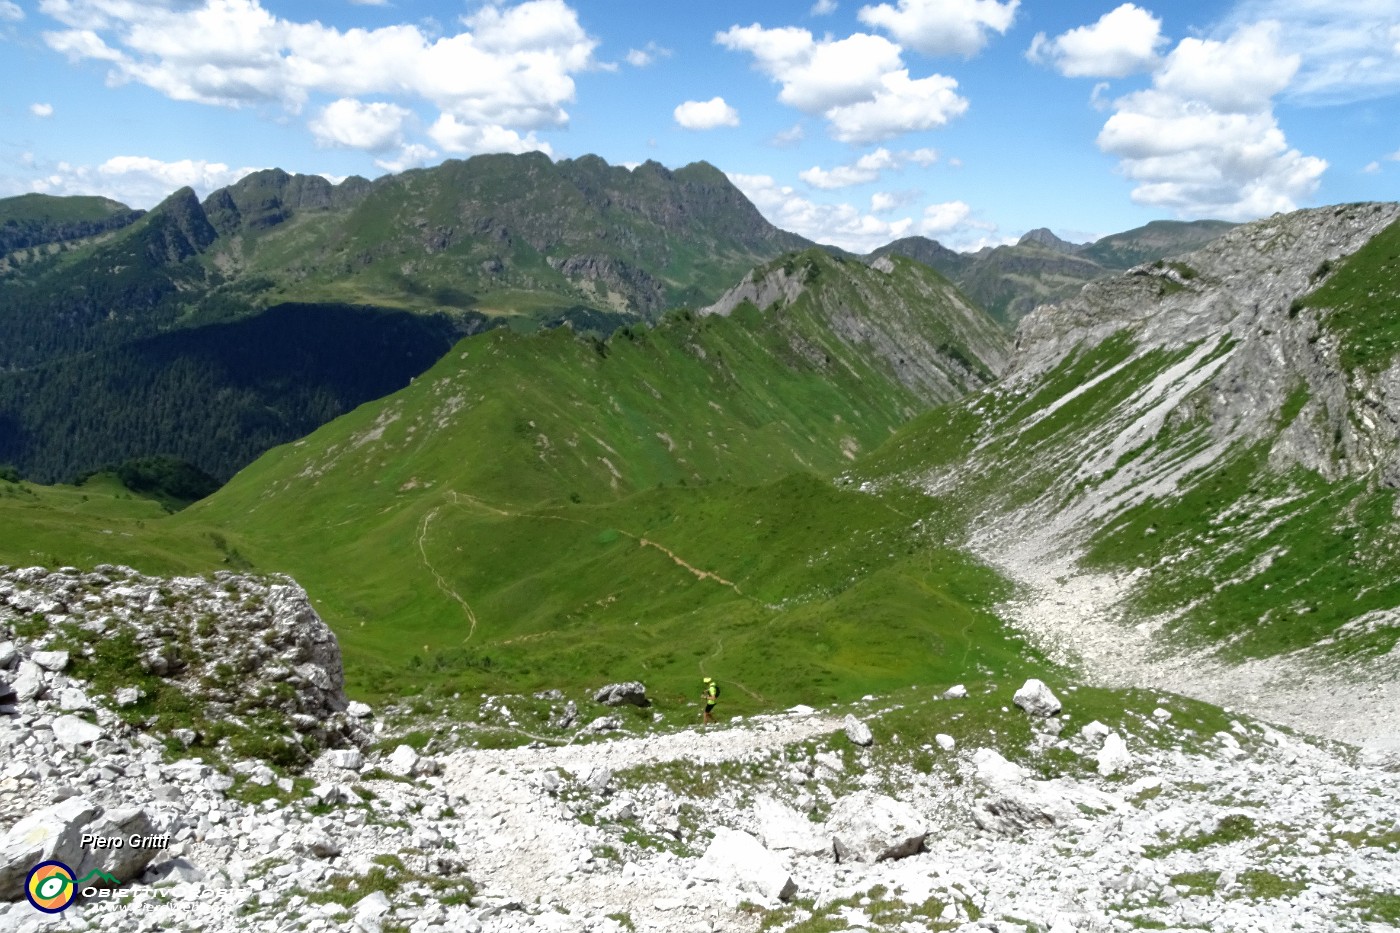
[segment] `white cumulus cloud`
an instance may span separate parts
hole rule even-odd
[[[879,148],[858,158],[854,163],[825,170],[817,166],[799,172],[799,177],[813,187],[824,189],[837,189],[877,181],[885,170],[895,168],[898,162],[892,152],[884,148]]]
[[[769,141],[769,145],[779,148],[787,148],[795,145],[805,138],[805,130],[800,122],[790,127],[774,134]]]
[[[912,218],[886,220],[847,204],[821,204],[802,197],[790,186],[780,185],[772,176],[729,173],[729,178],[755,205],[768,220],[777,226],[818,242],[830,244],[858,253],[866,253],[883,244],[908,234],[913,224]]]
[[[871,195],[871,201],[870,212],[877,215],[891,212],[897,208],[903,203],[897,194],[886,192],[877,192]]]
[[[33,173],[27,177],[12,175],[0,177],[0,194],[34,192],[57,195],[98,195],[108,197],[136,208],[151,208],[181,187],[191,186],[201,198],[216,189],[231,184],[259,168],[255,167],[232,168],[224,163],[193,159],[167,161],[145,156],[122,155],[110,158],[99,165],[75,165],[67,162],[43,163],[26,155],[20,162]]]
[[[967,100],[956,93],[957,81],[939,74],[913,79],[904,65],[900,46],[882,37],[859,32],[842,39],[816,39],[808,30],[794,27],[766,28],[756,24],[745,27],[735,26],[716,35],[716,42],[727,48],[752,54],[758,68],[780,85],[779,101],[806,113],[823,115],[828,121],[830,134],[840,141],[861,144],[886,140],[901,134],[941,126],[967,110]]]
[[[411,143],[403,146],[397,154],[391,157],[383,157],[375,159],[375,165],[391,173],[397,173],[410,169],[425,166],[437,157],[438,153],[430,147],[415,143]]]
[[[45,0],[43,10],[65,27],[43,33],[48,46],[76,60],[108,62],[110,83],[141,83],[173,99],[227,107],[273,104],[297,113],[317,96],[339,99],[384,98],[397,108],[425,102],[440,111],[440,132],[459,144],[496,140],[513,147],[541,148],[531,131],[565,125],[576,91],[574,75],[599,66],[592,56],[598,43],[582,28],[575,10],[562,0],[530,0],[509,6],[489,3],[460,18],[463,30],[441,36],[408,24],[346,29],[286,18],[265,8],[259,0],[196,0],[138,3],[127,0]],[[350,145],[332,131],[319,137]],[[378,122],[387,122],[391,113],[381,111]],[[312,122],[329,130],[322,116]],[[372,139],[371,131],[351,134]]]
[[[1256,112],[1267,107],[1272,97],[1287,87],[1300,66],[1301,56],[1283,52],[1279,46],[1279,25],[1273,21],[1244,26],[1224,41],[1189,38],[1181,40],[1154,78],[1154,85],[1164,92],[1179,98],[1199,100],[1216,111],[1244,113]]]
[[[189,159],[166,161],[144,156],[115,156],[98,166],[97,173],[108,178],[154,179],[163,185],[166,194],[181,187],[190,186],[202,195],[231,184],[259,169],[255,167],[245,167],[234,169],[223,163]]]
[[[54,108],[50,103],[42,102],[35,102],[30,105],[29,109],[32,115],[42,118],[50,117],[54,112]]]
[[[1284,52],[1300,56],[1299,71],[1285,92],[1287,98],[1307,104],[1338,104],[1389,96],[1400,90],[1400,0],[1236,0],[1231,6],[1215,38],[1261,20],[1279,22],[1278,43]]]
[[[538,140],[532,131],[523,136],[516,131],[493,125],[483,125],[460,121],[452,114],[442,114],[429,129],[429,136],[445,151],[455,154],[477,154],[495,152],[521,153],[531,151],[539,151],[551,156],[554,150],[547,142]]]
[[[822,16],[829,15],[835,12],[838,7],[836,0],[817,0],[810,9],[809,15],[814,16]]]
[[[887,3],[860,8],[858,18],[868,25],[886,31],[902,44],[928,55],[958,55],[970,57],[980,52],[988,40],[990,31],[1003,35],[1013,22],[1020,0],[899,0],[895,6]]]
[[[881,88],[875,91],[872,99],[833,108],[826,113],[831,126],[831,136],[843,142],[861,144],[885,140],[904,133],[939,128],[968,109],[968,100],[956,94],[957,82],[948,76],[934,75],[921,79],[910,79],[906,70],[884,75]]]
[[[724,101],[722,97],[717,96],[707,101],[686,101],[674,108],[673,115],[676,123],[685,129],[696,130],[708,130],[723,126],[738,126],[740,122],[738,111]]]
[[[672,53],[671,49],[660,46],[653,41],[649,41],[642,49],[630,48],[625,57],[626,61],[632,66],[638,68],[647,67],[659,59],[670,57]]]
[[[966,225],[971,217],[972,209],[967,203],[957,200],[927,206],[919,225],[920,232],[931,237],[948,234]]]
[[[1100,149],[1119,158],[1122,174],[1138,183],[1131,196],[1137,203],[1169,209],[1181,216],[1215,216],[1239,221],[1293,208],[1315,190],[1327,163],[1289,146],[1273,112],[1272,97],[1285,88],[1298,67],[1298,58],[1279,49],[1275,22],[1243,26],[1225,40],[1183,39],[1156,71],[1151,88],[1124,96],[1113,103],[1114,111],[1097,138]]]
[[[752,53],[758,67],[781,85],[779,101],[808,113],[821,113],[833,107],[868,99],[879,86],[884,75],[902,69],[900,46],[882,37],[857,33],[843,39],[815,39],[808,30],[795,27],[766,28],[755,24],[745,27],[734,27],[716,35],[716,41],[728,49]]]
[[[342,98],[325,107],[309,124],[318,144],[379,152],[403,146],[404,128],[413,118],[412,111],[394,104],[382,102],[365,103],[352,98]]]
[[[1036,34],[1026,55],[1033,62],[1050,64],[1063,75],[1071,77],[1123,77],[1137,72],[1151,70],[1157,60],[1159,47],[1167,41],[1161,33],[1161,20],[1148,11],[1131,3],[1125,3],[1102,16],[1092,25],[1072,29],[1050,40],[1044,32]]]
[[[23,9],[10,0],[0,0],[0,21],[10,21],[15,22],[23,20],[25,16]]]
[[[912,163],[925,167],[937,161],[937,153],[934,149],[924,148],[912,151],[893,152],[882,147],[858,158],[855,162],[826,170],[818,166],[799,172],[799,178],[813,187],[830,190],[878,181],[885,171],[902,169],[906,164]]]

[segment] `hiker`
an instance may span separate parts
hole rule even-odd
[[[703,677],[701,701],[704,705],[703,714],[703,724],[714,723],[713,713],[720,691],[717,683],[710,677]]]

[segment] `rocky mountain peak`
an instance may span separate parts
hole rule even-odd
[[[352,176],[336,184],[319,175],[289,174],[278,167],[251,173],[232,185],[213,192],[202,204],[211,222],[221,235],[228,235],[242,229],[257,231],[277,226],[300,210],[326,210],[346,208],[354,205],[368,194],[372,186],[369,181],[359,176]]]
[[[1042,227],[1029,231],[1018,240],[1018,245],[1034,244],[1062,253],[1073,253],[1082,248],[1082,244],[1074,244],[1062,239],[1053,233],[1050,229]]]
[[[144,217],[142,235],[144,249],[150,261],[157,265],[178,263],[203,251],[217,239],[218,233],[210,223],[193,189],[187,186],[173,193],[161,202]]]

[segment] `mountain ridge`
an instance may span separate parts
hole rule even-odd
[[[864,257],[868,262],[879,256],[896,253],[932,266],[955,282],[970,297],[1009,329],[1038,305],[1070,298],[1087,282],[1148,262],[1195,250],[1236,225],[1211,219],[1191,222],[1159,220],[1128,231],[1108,235],[1090,243],[1072,244],[1042,226],[1023,235],[1017,244],[986,247],[974,253],[957,253],[923,236],[905,237],[879,248]]]
[[[631,170],[591,157],[556,162],[539,154],[479,156],[369,181],[354,176],[338,182],[273,169],[255,172],[199,201],[192,189],[181,188],[138,217],[112,202],[28,197],[0,202],[0,216],[26,217],[38,210],[119,217],[106,228],[55,228],[85,235],[47,249],[31,248],[0,277],[0,419],[18,427],[0,440],[0,459],[41,480],[59,481],[132,457],[202,450],[197,467],[225,478],[271,443],[298,437],[311,410],[333,417],[385,388],[381,381],[355,380],[353,372],[330,375],[335,398],[287,412],[274,401],[254,402],[232,369],[215,360],[230,382],[185,400],[195,412],[221,396],[238,411],[211,410],[205,428],[180,418],[202,437],[118,430],[130,417],[94,420],[90,414],[121,401],[89,378],[165,337],[168,345],[211,346],[193,334],[203,328],[288,318],[275,310],[321,306],[327,321],[342,313],[344,326],[362,332],[369,315],[383,324],[368,338],[399,359],[419,359],[422,342],[394,322],[404,312],[451,320],[460,335],[502,323],[522,329],[565,324],[604,334],[627,322],[654,318],[670,306],[711,300],[751,268],[807,241],[771,226],[721,172],[704,162],[672,171],[652,161]],[[222,423],[241,419],[249,425],[285,424],[270,435],[252,427],[213,460],[207,451]],[[164,368],[150,383],[189,382],[176,370],[201,363],[162,357]],[[52,425],[88,422],[78,439],[55,444]],[[328,384],[300,385],[289,371],[291,395],[313,396]],[[36,408],[35,381],[51,385]]]

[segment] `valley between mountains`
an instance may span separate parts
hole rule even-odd
[[[755,931],[1380,930],[1400,923],[1394,806],[1400,740],[1400,204],[1363,203],[1311,209],[1244,224],[1155,225],[1079,246],[1038,230],[1016,246],[969,256],[906,240],[860,258],[773,229],[711,166],[622,168],[537,155],[484,157],[364,183],[259,173],[202,201],[180,192],[145,216],[109,201],[1,203],[0,327],[14,337],[0,370],[0,533],[0,724],[13,755],[0,770],[0,926],[12,929]],[[45,858],[119,878],[50,916],[24,900],[25,873]],[[170,835],[161,851],[91,850],[74,840],[100,833]],[[702,675],[721,683],[720,724],[701,728],[696,698]]]

